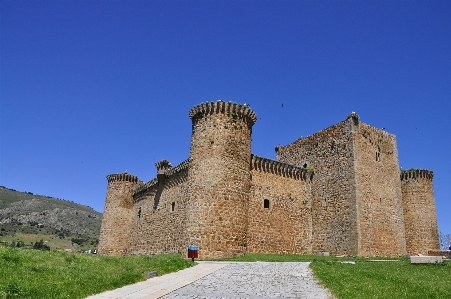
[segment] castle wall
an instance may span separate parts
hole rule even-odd
[[[432,180],[434,175],[431,171],[423,170],[414,170],[410,171],[402,171],[401,176],[401,183],[406,241],[407,254],[412,255],[420,254],[427,255],[429,250],[439,250],[439,239],[433,188]]]
[[[186,256],[187,248],[186,223],[187,182],[188,166],[188,162],[186,160],[181,170],[166,172],[166,175],[159,175],[158,178],[148,183],[137,191],[134,198],[133,217],[133,227],[130,232],[131,236],[130,246],[127,253],[130,254],[144,254],[179,253]]]
[[[355,152],[356,160],[355,167],[356,175],[358,218],[358,223],[360,239],[359,246],[359,255],[368,256],[401,256],[406,254],[401,187],[396,139],[393,135],[364,123],[359,122],[355,137]]]
[[[311,253],[311,240],[312,224],[311,215],[310,172],[278,162],[253,155],[251,165],[251,175],[252,179],[248,213],[247,251],[251,253],[279,253],[302,254]],[[268,208],[264,206],[264,200],[268,200]]]
[[[137,185],[138,179],[136,176],[125,173],[120,174],[112,174],[107,176],[108,184],[104,211],[100,233],[98,249],[99,254],[110,255],[125,255],[129,245],[130,239],[130,233],[132,226],[133,196],[133,192]]]
[[[247,213],[250,189],[250,155],[252,125],[256,122],[256,114],[247,106],[219,101],[194,106],[189,113],[192,120],[192,136],[191,140],[188,195],[189,199],[187,207],[187,234],[189,238],[189,245],[199,245],[199,258],[218,258],[244,254],[246,250]]]
[[[357,254],[358,242],[357,219],[354,163],[353,132],[355,125],[352,117],[344,121],[305,138],[301,138],[286,146],[278,146],[276,150],[277,160],[283,162],[301,167],[311,168],[314,172],[311,184],[312,204],[312,252],[329,252],[333,254]]]

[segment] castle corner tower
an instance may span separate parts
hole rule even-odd
[[[126,255],[129,246],[130,234],[132,226],[133,200],[133,194],[138,182],[138,177],[134,175],[125,173],[119,174],[111,174],[107,176],[108,184],[105,205],[99,240],[98,250],[99,254],[110,255]]]
[[[252,128],[257,118],[249,106],[228,102],[218,101],[199,104],[190,110],[189,115],[192,121],[192,134],[190,152],[190,161],[188,175],[189,184],[188,188],[187,221],[187,232],[189,245],[199,245],[199,258],[219,258],[245,254],[246,248],[247,213],[251,179],[250,175],[251,141]]]
[[[428,255],[428,250],[440,250],[439,239],[433,188],[432,180],[433,178],[433,172],[428,170],[414,169],[401,172],[401,181],[402,195],[404,214],[404,220],[407,252],[410,256],[419,254]]]

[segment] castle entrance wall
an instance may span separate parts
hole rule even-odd
[[[251,166],[251,175],[252,179],[248,213],[247,251],[251,253],[278,253],[301,254],[311,253],[311,235],[312,227],[311,212],[310,173],[297,167],[288,168],[282,163],[263,158],[253,156]]]

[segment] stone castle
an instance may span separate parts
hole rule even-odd
[[[190,157],[173,168],[167,159],[156,163],[157,177],[146,183],[139,181],[136,175],[125,173],[107,175],[108,185],[98,252],[107,255],[153,254],[178,252],[186,258],[188,245],[199,245],[199,259],[228,257],[248,253],[281,253],[308,254],[320,252],[366,256],[397,256],[423,254],[440,249],[431,171],[415,169],[401,171],[399,167],[396,139],[392,134],[359,121],[359,116],[353,112],[344,121],[287,145],[275,147],[276,160],[261,157],[251,153],[252,127],[258,118],[249,106],[228,102],[218,101],[199,104],[188,111],[192,122]]]

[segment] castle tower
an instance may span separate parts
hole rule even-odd
[[[188,188],[187,221],[187,232],[189,245],[199,245],[199,258],[216,258],[243,255],[246,251],[247,211],[250,188],[250,179],[251,138],[252,128],[257,118],[249,106],[228,102],[218,101],[199,104],[190,110],[189,115],[192,121],[192,132],[188,178],[189,184]]]
[[[432,180],[433,178],[433,171],[416,169],[401,172],[401,182],[406,240],[407,254],[414,255],[420,254],[427,255],[429,250],[439,250],[439,239],[433,188]]]
[[[105,206],[100,233],[98,250],[99,254],[110,255],[125,255],[128,248],[132,225],[133,201],[133,192],[137,186],[138,180],[137,176],[125,173],[119,174],[111,174],[107,176],[108,184]]]

